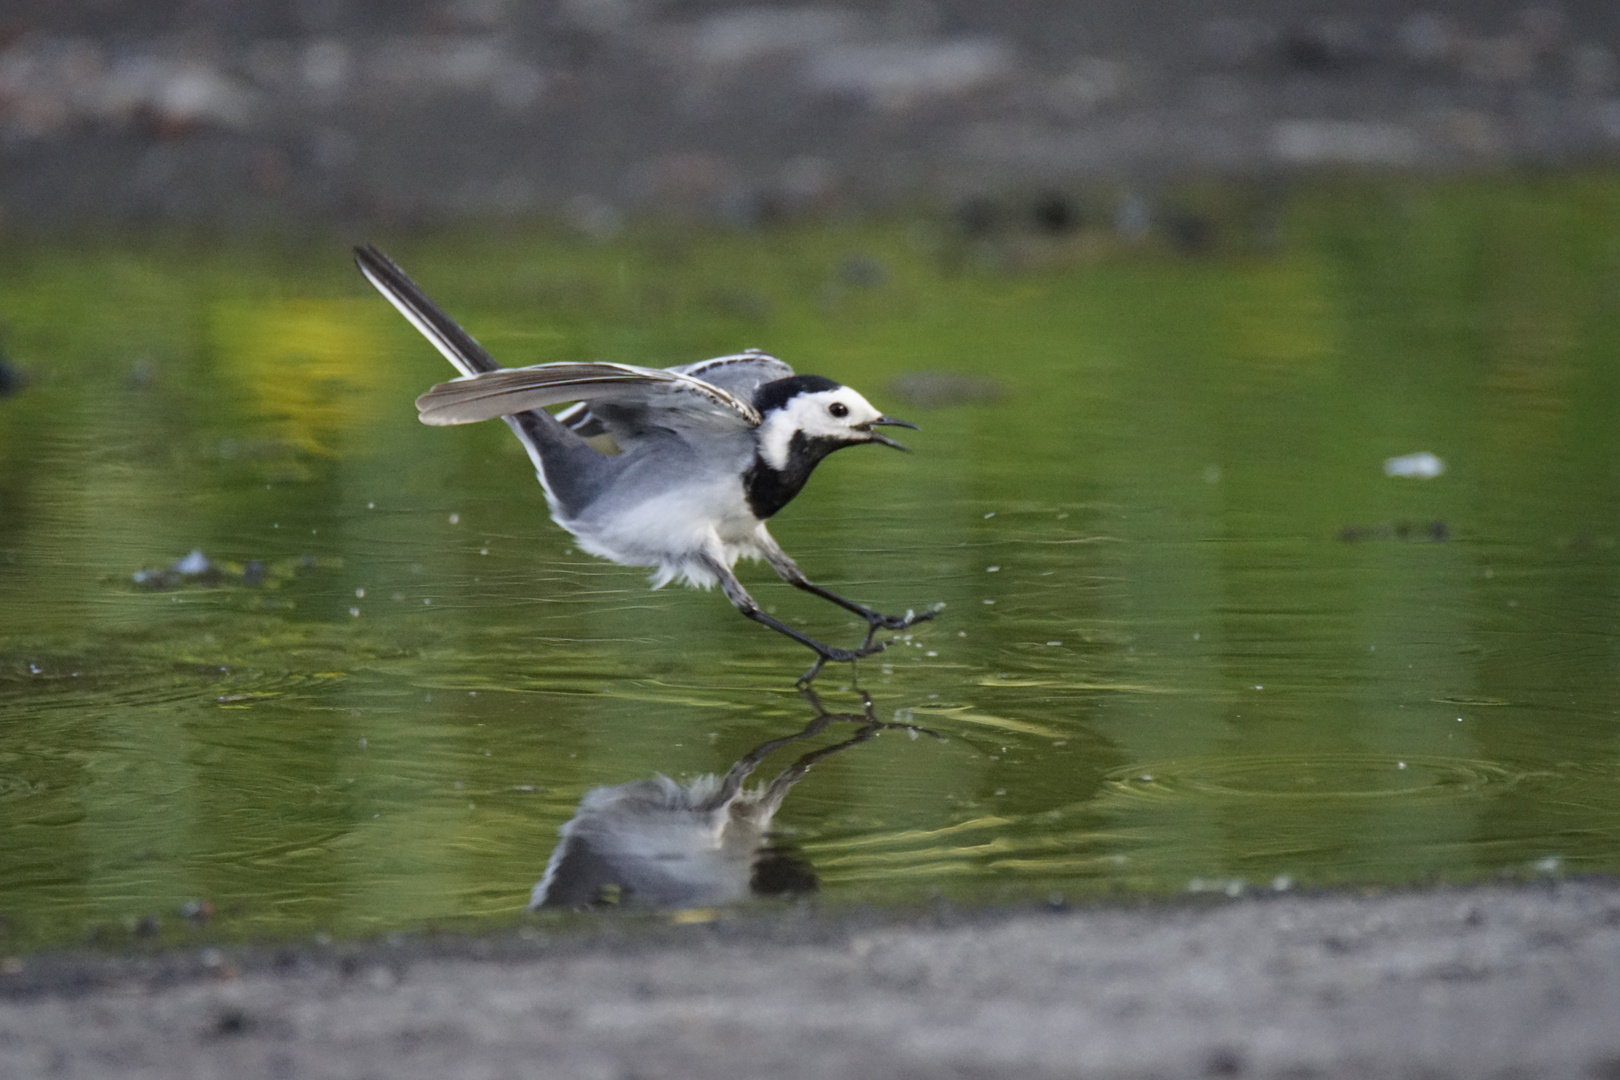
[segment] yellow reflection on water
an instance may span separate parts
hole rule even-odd
[[[210,313],[210,336],[225,369],[240,382],[254,413],[273,420],[280,439],[302,452],[323,456],[334,456],[356,427],[382,410],[401,411],[391,392],[400,384],[400,363],[381,348],[386,339],[379,331],[377,304],[349,299],[296,298],[270,302],[233,300],[217,304]]]

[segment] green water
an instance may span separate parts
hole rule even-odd
[[[877,716],[927,725],[942,741],[888,731],[820,761],[781,806],[774,840],[812,869],[828,901],[1031,897],[1620,871],[1620,179],[1590,177],[1322,186],[1288,198],[1274,243],[1224,242],[1196,257],[1093,235],[961,239],[934,221],[706,234],[652,226],[603,245],[541,231],[374,237],[507,364],[573,359],[671,365],[754,345],[857,387],[887,412],[919,422],[911,456],[865,447],[831,457],[772,529],[813,577],[889,611],[945,601],[941,618],[858,669]],[[808,654],[735,614],[718,594],[645,589],[643,572],[584,557],[549,519],[525,458],[502,424],[431,430],[416,423],[411,399],[449,369],[354,272],[338,239],[0,242],[0,346],[30,383],[0,403],[0,950],[88,940],[274,938],[511,923],[583,792],[597,785],[713,772],[813,715],[791,687]],[[767,607],[829,641],[859,638],[841,612],[745,566],[744,579]],[[148,591],[130,579],[197,549],[249,578]],[[1447,463],[1433,480],[1386,477],[1384,459],[1426,449]],[[924,400],[902,375],[964,373],[995,380]],[[847,665],[819,681],[830,708],[858,708]],[[189,900],[213,906],[201,932],[179,914]]]

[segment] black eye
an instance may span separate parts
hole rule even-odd
[[[848,407],[840,402],[833,402],[828,407],[829,413],[836,418],[842,418],[847,416],[849,412]]]

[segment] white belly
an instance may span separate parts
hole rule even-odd
[[[553,520],[576,537],[582,550],[622,565],[654,567],[651,583],[655,589],[679,577],[692,586],[709,588],[716,580],[699,558],[705,555],[731,567],[742,557],[759,558],[763,554],[756,539],[762,526],[748,506],[740,480],[733,476],[711,485],[681,487],[626,505],[610,499],[594,505],[577,518],[567,519],[552,505]]]

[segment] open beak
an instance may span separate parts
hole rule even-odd
[[[917,425],[912,423],[885,416],[881,416],[866,425],[866,429],[873,441],[902,451],[909,452],[908,447],[871,429],[877,426],[894,426],[917,430]]]

